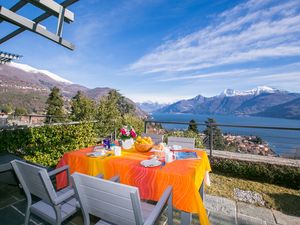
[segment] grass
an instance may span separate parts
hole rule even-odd
[[[238,188],[243,190],[247,190],[254,191],[261,194],[266,204],[265,205],[266,207],[278,210],[286,214],[300,217],[300,208],[299,204],[300,200],[300,190],[296,190],[283,187],[271,184],[259,182],[251,181],[233,177],[211,173],[210,176],[212,185],[206,189],[206,193],[212,195],[226,197],[234,200],[234,188]]]

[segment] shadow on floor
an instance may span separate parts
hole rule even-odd
[[[299,205],[300,201],[300,195],[294,195],[286,193],[281,193],[283,194],[270,194],[271,197],[275,199],[275,204],[277,205],[281,212],[282,212],[288,215],[300,217],[300,209]]]

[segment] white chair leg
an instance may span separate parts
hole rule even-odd
[[[28,225],[29,224],[30,216],[30,206],[27,206],[25,217],[25,220],[24,225]]]
[[[188,212],[181,211],[181,225],[191,225],[192,218],[192,214]]]
[[[173,194],[172,192],[168,200],[168,207],[167,205],[168,209],[167,209],[168,211],[168,225],[173,225]]]

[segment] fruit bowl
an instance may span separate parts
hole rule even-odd
[[[135,147],[136,151],[141,152],[147,152],[151,150],[153,146],[153,144],[147,144],[135,143]]]

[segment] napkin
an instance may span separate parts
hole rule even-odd
[[[182,150],[182,146],[178,145],[173,145],[172,148],[174,150]]]

